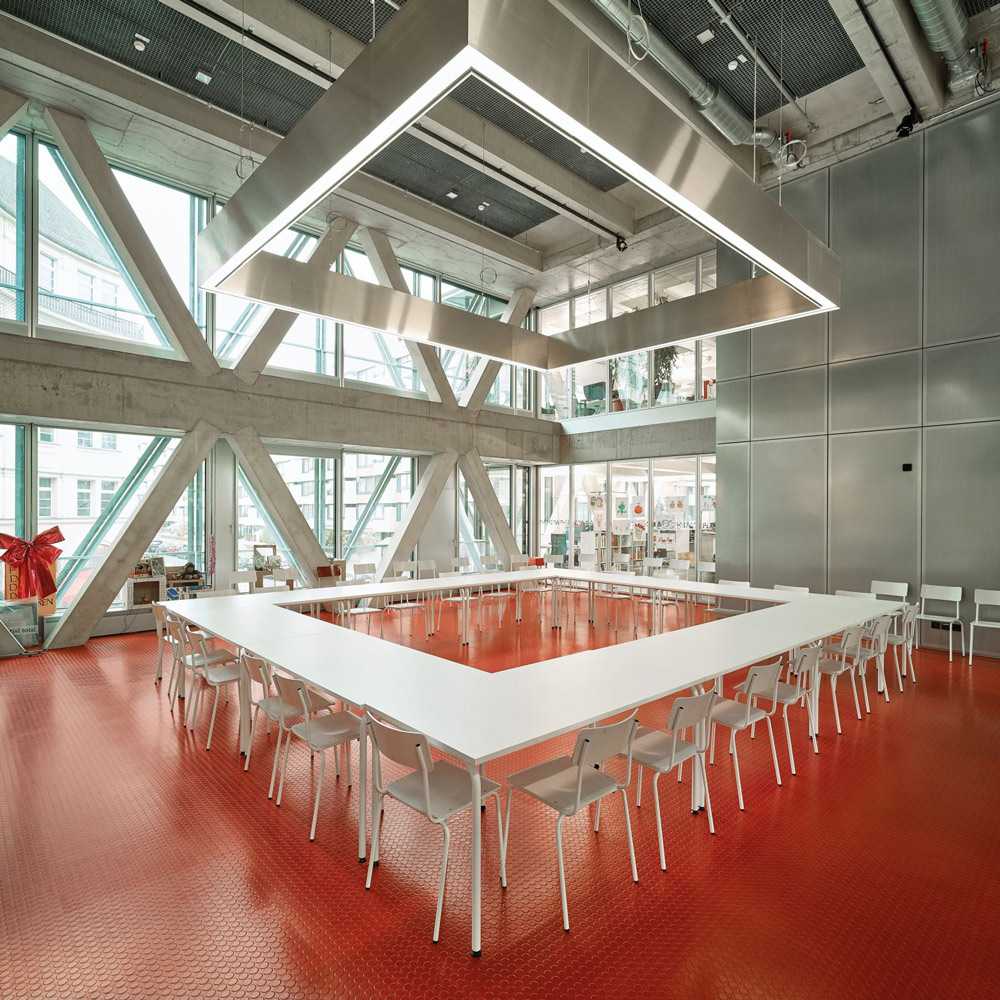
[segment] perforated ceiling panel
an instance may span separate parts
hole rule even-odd
[[[964,0],[963,4],[966,14],[970,17],[986,12],[997,6],[997,0]]]
[[[375,35],[383,28],[396,11],[394,7],[402,7],[406,0],[394,0],[392,5],[383,0],[313,0],[295,0],[303,7],[311,11],[360,41],[367,43],[373,38],[373,14]]]
[[[798,97],[806,95],[861,68],[863,64],[827,0],[724,0],[723,5],[732,12],[734,22],[748,38],[757,39],[758,51]],[[728,64],[746,51],[705,0],[643,0],[642,10],[652,26],[665,36],[708,78],[730,93],[750,118],[755,112],[755,87],[757,116],[769,113],[784,103],[774,85],[759,71],[755,81],[754,62],[750,57],[731,72]],[[710,27],[715,37],[703,44],[695,36]]]

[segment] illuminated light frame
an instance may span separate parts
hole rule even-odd
[[[265,160],[199,236],[198,261],[200,286],[256,301],[545,370],[833,310],[839,307],[840,266],[838,257],[780,207],[739,168],[548,3],[533,0],[410,0]],[[468,76],[475,75],[767,272],[750,280],[547,338],[491,320],[461,325],[450,322],[451,307],[437,303],[407,304],[405,294],[334,274],[317,274],[306,265],[259,253],[270,240],[348,178]]]

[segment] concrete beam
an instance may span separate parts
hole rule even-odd
[[[244,472],[282,539],[289,549],[301,573],[305,578],[309,587],[319,587],[317,568],[328,563],[328,557],[312,530],[256,430],[250,425],[226,437]],[[316,502],[323,502],[321,496]]]
[[[83,192],[143,296],[175,350],[190,362],[200,375],[211,375],[220,371],[220,367],[134,211],[84,119],[50,108],[45,111],[44,117]]]
[[[234,374],[251,385],[256,381],[300,314],[274,308],[233,369]],[[357,228],[357,224],[345,218],[343,230],[329,230],[314,247],[311,255],[308,259],[308,264],[328,271],[344,249]]]
[[[0,333],[4,380],[3,412],[43,423],[68,420],[119,428],[145,427],[151,432],[189,430],[202,416],[228,434],[252,425],[264,439],[341,445],[363,450],[430,454],[439,451],[444,441],[464,451],[472,448],[499,460],[557,463],[560,428],[552,422],[490,409],[475,416],[412,396],[338,386],[331,381],[264,374],[249,386],[227,369],[212,377],[200,377],[187,363],[119,350]]]
[[[3,138],[12,126],[21,118],[28,106],[28,99],[20,95],[4,89],[0,89],[0,138]]]
[[[431,345],[407,340],[406,346],[426,392],[432,401],[442,403],[448,410],[457,408],[457,401],[437,353]],[[360,241],[380,285],[408,294],[410,292],[386,233],[366,227],[360,231]]]
[[[490,359],[480,357],[459,402],[470,414],[477,413],[481,410],[490,391],[502,367],[500,362]],[[530,288],[522,288],[517,290],[508,302],[499,321],[519,328],[523,324],[534,299],[535,290]]]
[[[452,475],[459,454],[451,448],[432,456],[417,484],[410,502],[391,540],[384,553],[376,572],[376,581],[392,574],[392,562],[397,561],[408,561],[423,531],[445,486]]]
[[[194,427],[176,446],[145,497],[100,566],[88,579],[45,643],[46,648],[62,648],[81,645],[87,641],[130,574],[138,559],[142,556],[219,437],[219,430],[205,420],[199,420]]]
[[[910,110],[910,100],[900,86],[893,68],[861,7],[863,0],[830,0],[830,4],[891,111],[899,119]]]
[[[507,568],[511,568],[511,560],[521,555],[520,551],[510,526],[491,483],[480,455],[474,448],[459,456],[458,465],[477,507],[477,511],[498,553],[503,559]]]
[[[626,456],[632,458],[656,458],[666,456],[713,454],[716,448],[715,401],[688,403],[682,407],[667,407],[636,411],[629,414],[608,415],[608,419],[597,417],[571,419],[562,423],[561,456],[559,465],[609,461]]]

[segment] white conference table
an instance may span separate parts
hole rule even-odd
[[[423,732],[432,745],[463,763],[468,769],[472,802],[481,801],[481,770],[484,764],[529,746],[675,694],[714,682],[716,678],[898,609],[898,603],[865,599],[766,591],[776,606],[595,650],[590,650],[492,673],[301,615],[282,606],[344,598],[352,588],[342,587],[172,602],[169,611],[223,640],[243,647],[323,692],[367,710],[396,725]],[[481,817],[478,809],[471,809],[471,946],[473,955],[481,954]],[[359,861],[367,854],[367,726],[360,718]],[[490,587],[508,577],[550,579],[579,571],[552,570],[481,575]],[[698,588],[715,587],[729,595],[754,600],[746,589],[699,583]],[[685,581],[639,578],[643,588],[660,583],[672,591]],[[241,696],[241,750],[245,700]],[[455,589],[454,578],[447,578],[448,589]],[[381,585],[369,586],[364,598]],[[472,573],[464,584],[474,586]],[[244,643],[243,634],[256,636]]]

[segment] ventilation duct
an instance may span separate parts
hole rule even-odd
[[[756,127],[748,120],[729,95],[714,83],[707,80],[666,38],[647,23],[648,37],[648,55],[684,89],[700,113],[733,145],[756,145],[767,151],[774,162],[779,163],[781,159],[782,141],[775,130],[765,127]],[[601,11],[627,33],[635,17],[628,0],[591,0]]]
[[[947,62],[949,71],[948,84],[949,89],[956,90],[966,86],[971,86],[975,79],[978,66],[968,41],[968,20],[959,0],[909,0],[931,48],[942,55]]]

